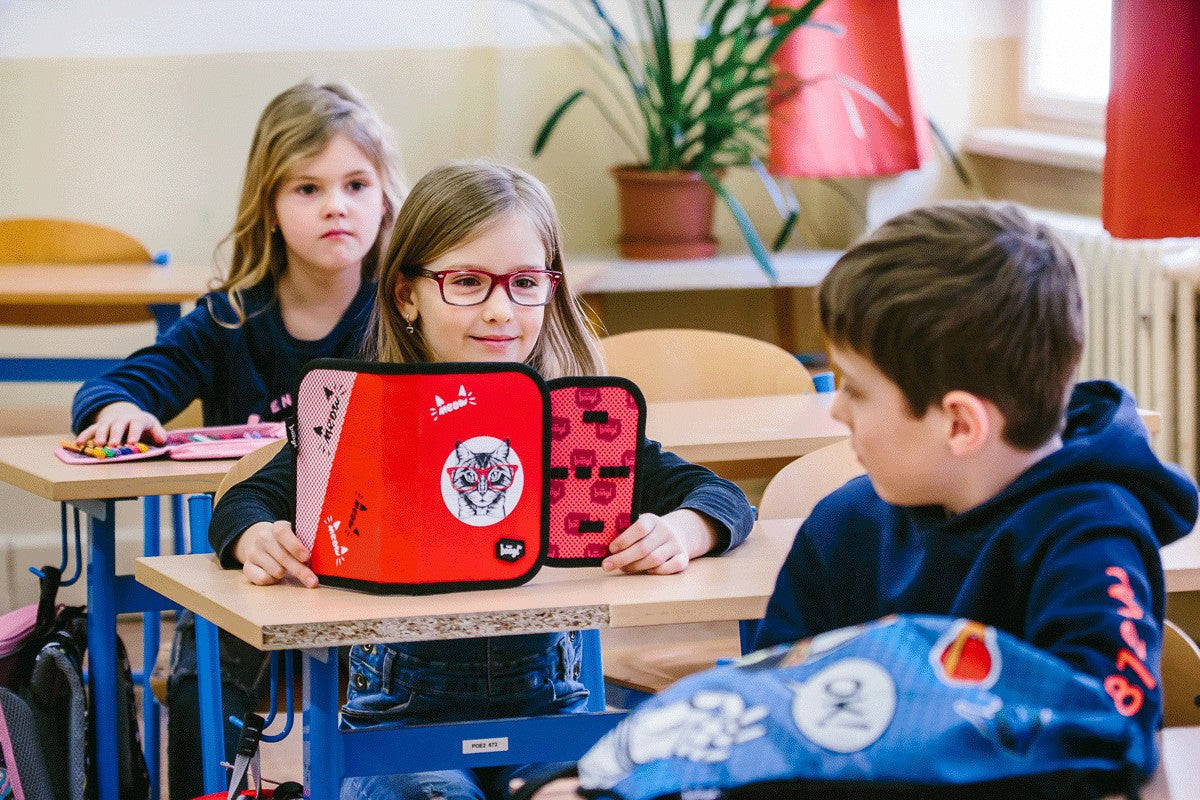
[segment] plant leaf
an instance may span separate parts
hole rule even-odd
[[[553,110],[537,134],[531,152],[534,157],[540,155],[553,130],[566,111],[586,94],[585,90],[580,89],[573,92]]]
[[[964,186],[972,191],[975,196],[979,196],[978,188],[955,151],[944,131],[935,122],[932,118],[927,116],[926,121],[935,139],[951,163],[959,179]]]
[[[778,276],[771,263],[770,257],[750,219],[741,205],[726,189],[721,182],[711,170],[703,168],[698,170],[703,178],[725,203],[733,215],[755,260],[767,276],[769,281],[773,285],[778,284]]]
[[[794,230],[797,221],[799,217],[799,209],[792,212],[786,217],[776,238],[772,246],[772,252],[780,252],[789,240]]]

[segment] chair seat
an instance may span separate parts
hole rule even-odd
[[[675,642],[662,645],[606,648],[603,653],[604,676],[606,681],[621,687],[646,694],[655,694],[683,677],[715,666],[719,659],[739,658],[741,654],[740,640],[736,637],[717,638]]]

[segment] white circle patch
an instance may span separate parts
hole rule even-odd
[[[790,686],[794,694],[792,708],[793,717],[800,731],[814,743],[826,749],[841,753],[857,752],[874,743],[886,730],[894,717],[897,701],[896,687],[892,677],[876,662],[861,658],[846,658],[828,666],[803,683]]]
[[[477,436],[455,444],[444,463],[441,478],[441,494],[448,510],[461,521],[472,526],[490,526],[504,519],[516,506],[522,494],[524,482],[521,460],[508,441],[489,436]]]

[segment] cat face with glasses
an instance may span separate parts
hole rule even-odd
[[[414,320],[415,335],[422,337],[433,361],[524,362],[531,353],[542,327],[546,305],[551,301],[562,274],[546,270],[547,256],[538,231],[524,213],[516,210],[485,228],[478,236],[425,265],[416,277],[398,284],[396,300],[403,316]]]

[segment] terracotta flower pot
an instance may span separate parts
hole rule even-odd
[[[622,165],[610,169],[617,183],[622,229],[618,242],[621,256],[634,259],[685,259],[711,257],[716,253],[717,241],[712,235],[713,214],[715,193],[698,172],[671,171],[667,172],[649,171],[638,166]]]

